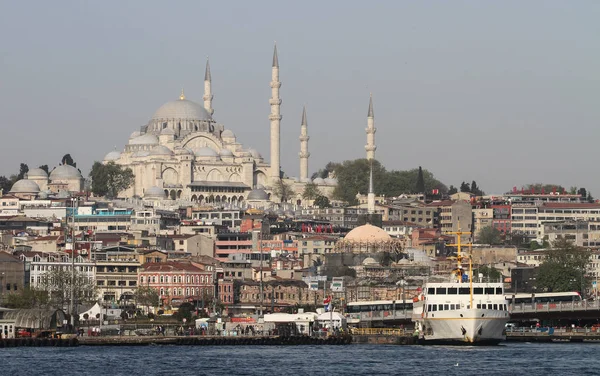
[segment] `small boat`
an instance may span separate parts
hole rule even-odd
[[[505,339],[505,324],[509,321],[510,317],[508,309],[510,303],[505,299],[503,284],[499,282],[493,283],[473,280],[472,269],[472,264],[470,256],[463,256],[461,252],[461,236],[470,233],[460,231],[451,233],[457,235],[457,266],[452,272],[448,282],[434,283],[426,283],[421,294],[414,302],[412,320],[415,324],[415,334],[418,338],[418,343],[450,345],[458,344],[469,345],[496,345]],[[469,259],[469,271],[463,270],[462,263],[464,259]]]

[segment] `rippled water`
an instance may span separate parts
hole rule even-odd
[[[596,359],[600,349],[600,344],[547,344],[507,343],[496,347],[440,347],[372,345],[328,346],[225,346],[219,347],[175,346],[120,347],[34,348],[25,347],[0,349],[0,375],[165,375],[169,374],[204,375],[353,375],[403,375],[407,374],[424,375],[529,375],[600,375],[600,360]]]

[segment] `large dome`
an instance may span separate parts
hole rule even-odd
[[[115,150],[110,152],[105,156],[104,160],[107,161],[115,161],[121,158],[121,153],[118,151]]]
[[[50,180],[61,179],[78,179],[82,178],[81,173],[75,167],[68,165],[60,165],[53,170],[50,174]]]
[[[198,120],[211,121],[212,119],[210,115],[202,105],[185,99],[179,99],[179,100],[168,102],[161,106],[155,113],[152,118],[154,120],[168,120],[175,119]]]
[[[156,186],[153,186],[149,188],[144,192],[144,198],[153,198],[162,199],[166,198],[166,195],[164,190]]]
[[[383,229],[377,227],[370,224],[365,224],[354,229],[349,232],[344,238],[344,240],[356,242],[369,242],[384,241],[388,241],[392,239],[390,235],[386,233]]]
[[[256,189],[252,190],[249,194],[248,193],[247,200],[258,201],[265,201],[269,199],[268,195],[265,190],[256,188],[258,189]]]
[[[40,192],[40,189],[37,183],[31,180],[25,179],[21,179],[13,184],[12,189],[11,187],[10,193],[36,193]]]

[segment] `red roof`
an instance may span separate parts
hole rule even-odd
[[[197,272],[203,272],[203,270],[197,267],[190,263],[169,261],[171,262],[147,263],[142,266],[144,268],[144,272],[176,272],[180,271]]]
[[[561,203],[546,203],[542,205],[542,208],[571,208],[575,209],[580,208],[596,208],[600,209],[600,204],[596,203],[565,203],[559,202]]]

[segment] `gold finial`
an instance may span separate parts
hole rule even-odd
[[[185,100],[185,97],[184,90],[182,87],[181,93],[179,99],[181,100]]]

